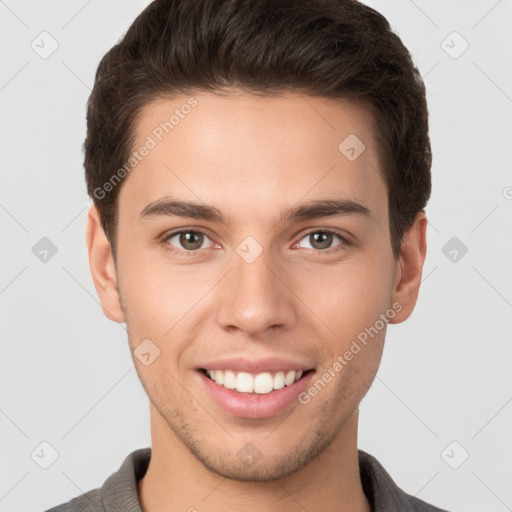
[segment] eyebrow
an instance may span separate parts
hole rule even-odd
[[[356,215],[365,217],[372,221],[373,216],[370,210],[365,206],[355,201],[347,199],[334,200],[332,199],[314,200],[291,208],[282,213],[280,218],[282,222],[296,222],[316,219],[329,216]],[[213,206],[194,202],[177,200],[167,197],[155,201],[146,206],[139,215],[139,220],[149,217],[166,216],[176,216],[180,217],[198,219],[226,224],[226,219],[220,210]]]

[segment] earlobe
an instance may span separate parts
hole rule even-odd
[[[392,303],[399,303],[402,307],[401,309],[389,323],[400,323],[406,320],[412,313],[416,304],[420,288],[423,267],[426,255],[426,234],[427,220],[424,211],[420,211],[416,216],[412,225],[403,237],[400,255],[396,263],[394,284],[392,298]]]
[[[110,245],[102,227],[98,210],[95,205],[92,205],[88,212],[86,234],[86,244],[88,249],[90,269],[96,290],[99,297],[103,312],[110,320],[119,323],[125,323],[124,315],[121,306],[117,283],[117,276],[112,253]]]

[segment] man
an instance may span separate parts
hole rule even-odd
[[[403,492],[375,458],[357,448],[358,406],[377,374],[388,323],[404,322],[415,308],[426,251],[426,204],[430,196],[431,157],[424,85],[408,51],[380,13],[352,0],[158,0],[150,4],[100,63],[88,107],[85,164],[88,191],[95,204],[90,208],[86,238],[92,275],[106,317],[116,322],[126,322],[135,367],[150,401],[152,447],[132,452],[104,485],[51,510],[62,511],[316,511],[364,512],[441,510]]]

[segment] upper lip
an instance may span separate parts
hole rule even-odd
[[[239,372],[256,373],[296,370],[306,371],[312,369],[312,365],[302,363],[287,359],[273,357],[257,360],[238,357],[239,358],[220,359],[206,362],[199,367],[200,369],[213,370],[231,370]]]

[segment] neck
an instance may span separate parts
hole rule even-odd
[[[155,409],[151,406],[152,455],[147,472],[138,484],[139,499],[144,512],[162,512],[170,510],[197,511],[206,509],[210,512],[234,512],[243,508],[245,512],[277,511],[286,510],[291,512],[300,511],[372,512],[364,493],[360,480],[357,447],[357,432],[358,410],[350,417],[328,447],[302,469],[282,479],[266,482],[247,482],[228,479],[213,472],[202,464],[175,435]]]

